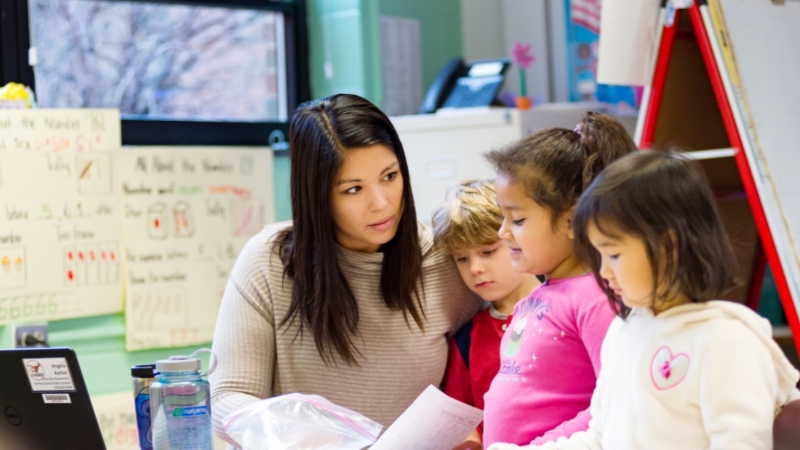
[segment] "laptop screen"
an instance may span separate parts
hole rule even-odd
[[[34,348],[30,349],[0,350],[0,365],[3,369],[3,376],[0,382],[0,410],[4,414],[0,418],[0,449],[38,450],[61,449],[106,449],[74,350],[63,348]]]

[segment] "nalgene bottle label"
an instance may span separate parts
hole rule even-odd
[[[183,407],[175,408],[171,416],[172,418],[191,417],[195,417],[204,416],[208,414],[208,406],[196,406],[194,407]]]

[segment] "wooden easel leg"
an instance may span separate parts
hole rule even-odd
[[[766,254],[760,242],[759,241],[755,261],[747,299],[747,306],[753,310],[757,312],[760,302],[767,262]]]

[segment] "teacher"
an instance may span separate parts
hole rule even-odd
[[[443,378],[448,352],[447,337],[479,309],[481,302],[465,288],[450,257],[433,248],[431,230],[417,221],[406,159],[401,142],[391,122],[377,107],[359,96],[341,94],[302,104],[291,119],[290,138],[292,221],[268,226],[245,245],[231,273],[221,304],[212,348],[220,363],[211,378],[213,422],[217,435],[231,443],[220,423],[230,413],[265,398],[292,392],[320,395],[337,404],[360,413],[388,427],[428,385],[438,386]]]

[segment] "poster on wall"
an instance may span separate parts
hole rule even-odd
[[[231,269],[244,244],[267,224],[275,220],[272,186],[272,152],[268,149],[183,149],[150,147],[128,149],[121,153],[119,161],[123,215],[123,229],[125,246],[126,344],[127,351],[201,344],[211,341],[222,296]]]
[[[606,85],[597,83],[597,60],[600,30],[602,0],[565,0],[565,5],[567,25],[567,38],[570,101],[599,101],[608,104],[613,113],[625,115],[636,115],[643,91],[642,87],[618,86]]]
[[[64,110],[59,109],[0,110],[0,217],[0,326],[11,323],[67,319],[114,313],[122,311],[121,242],[121,223],[118,198],[119,188],[115,181],[115,159],[121,151],[121,140],[119,111],[108,109]]]

